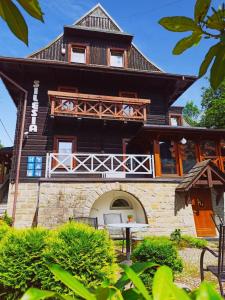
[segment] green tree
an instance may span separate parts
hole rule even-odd
[[[201,104],[201,110],[195,105],[193,101],[187,102],[183,111],[184,118],[186,122],[192,126],[201,126],[211,128],[221,128],[225,129],[225,79],[220,86],[215,90],[210,87],[201,89],[203,90]]]
[[[24,18],[16,4],[11,0],[1,0],[0,3],[0,16],[7,24],[9,28],[15,36],[25,43],[27,46],[28,44],[28,27],[26,22]],[[43,22],[43,13],[39,5],[39,1],[37,0],[16,0],[16,3],[20,5],[29,15]]]
[[[197,105],[194,104],[194,100],[193,102],[192,100],[187,102],[183,110],[183,115],[184,119],[189,125],[194,126],[198,126],[199,122],[200,110]]]
[[[191,34],[178,41],[173,50],[173,55],[179,55],[189,48],[198,45],[202,39],[211,39],[217,42],[210,48],[203,61],[200,67],[199,73],[199,77],[201,77],[205,74],[212,62],[210,74],[210,83],[213,89],[217,89],[225,77],[225,2],[216,10],[213,6],[211,15],[208,15],[212,0],[196,0],[194,11],[194,17],[191,18],[183,16],[165,17],[159,20],[159,24],[169,31],[178,32],[191,32]]]
[[[0,140],[0,149],[4,147],[3,146]]]
[[[225,129],[225,80],[224,80],[218,89],[214,90],[211,88],[203,88],[203,91],[201,105],[203,113],[202,114],[201,120],[200,122],[201,126],[210,127],[221,128]]]

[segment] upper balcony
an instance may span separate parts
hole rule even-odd
[[[147,107],[150,103],[150,100],[146,99],[121,97],[113,96],[97,95],[76,93],[55,91],[48,91],[48,94],[51,107],[51,116],[61,116],[85,118],[105,119],[127,121],[146,122],[147,118]]]

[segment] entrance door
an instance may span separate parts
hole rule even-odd
[[[197,236],[202,237],[211,237],[216,236],[216,233],[215,226],[211,217],[213,213],[211,197],[211,191],[208,189],[196,189],[191,192],[192,204],[192,206],[194,218],[196,228]]]

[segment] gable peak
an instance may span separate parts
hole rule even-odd
[[[103,7],[99,2],[97,5],[96,5],[92,8],[84,15],[73,24],[73,25],[78,26],[89,28],[104,30],[111,31],[116,31],[123,32],[123,31],[117,23],[112,17]]]

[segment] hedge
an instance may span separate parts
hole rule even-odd
[[[105,231],[98,231],[86,225],[74,223],[69,223],[55,230],[39,229],[23,229],[25,230],[12,229],[0,243],[0,300],[10,300],[19,299],[26,290],[30,287],[34,287],[44,289],[50,289],[65,293],[69,293],[68,289],[61,283],[60,285],[49,270],[48,263],[56,263],[60,265],[87,286],[99,285],[105,280],[113,281],[115,274],[116,267],[114,250],[112,242]]]

